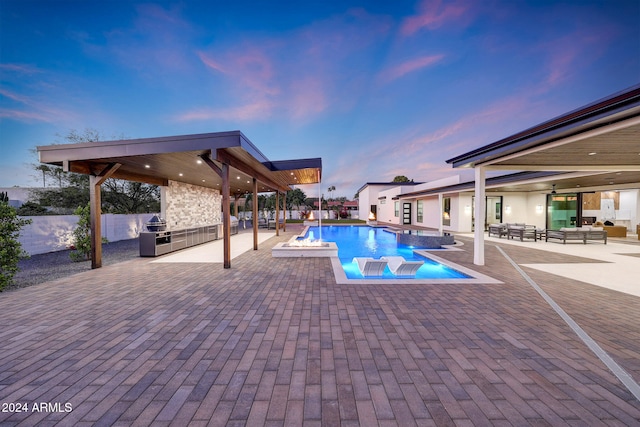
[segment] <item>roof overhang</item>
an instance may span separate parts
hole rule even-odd
[[[486,193],[493,193],[536,192],[549,193],[554,189],[559,193],[602,191],[614,189],[637,188],[640,181],[640,172],[563,172],[541,171],[527,171],[486,178]],[[448,195],[466,193],[474,193],[476,184],[472,181],[457,184],[433,188],[399,195],[399,199],[412,200],[436,196],[439,194]]]
[[[597,173],[602,172],[640,172],[640,85],[626,90],[573,111],[504,139],[448,160],[456,168],[483,166],[488,170],[536,171],[580,171]]]
[[[165,137],[41,146],[37,146],[40,162],[60,166],[68,171],[97,176],[112,165],[120,165],[110,177],[159,185],[167,185],[169,180],[183,182],[210,188],[220,188],[223,179],[206,164],[209,159],[219,166],[224,163],[230,166],[230,193],[238,195],[253,191],[253,178],[258,180],[258,192],[283,191],[290,190],[292,185],[314,184],[321,180],[322,163],[320,158],[279,161],[270,161],[239,131],[223,132]]]

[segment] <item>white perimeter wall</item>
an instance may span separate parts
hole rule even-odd
[[[19,240],[24,251],[32,255],[67,249],[71,245],[73,230],[77,227],[78,217],[74,215],[56,215],[54,216],[40,216],[20,217],[26,219],[30,219],[32,223],[23,227],[20,233]],[[102,214],[102,236],[111,241],[116,241],[137,238],[140,231],[145,230],[145,223],[155,214],[151,213],[126,215]]]

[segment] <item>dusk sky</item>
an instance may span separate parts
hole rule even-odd
[[[240,130],[271,160],[321,157],[323,162],[323,188],[337,187],[333,195],[351,197],[365,182],[390,180],[401,174],[417,181],[429,181],[457,173],[445,160],[487,144],[640,82],[640,1],[607,0],[543,1],[494,0],[484,1],[187,1],[177,2],[0,0],[0,187],[40,185],[30,164],[38,161],[30,151],[37,146],[59,142],[71,130],[97,129],[106,139],[149,137]],[[309,197],[318,193],[305,189]]]

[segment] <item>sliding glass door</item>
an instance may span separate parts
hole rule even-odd
[[[563,227],[576,227],[578,219],[578,194],[574,193],[570,193],[566,194],[551,194],[547,195],[547,211],[546,228],[548,229],[557,230]]]

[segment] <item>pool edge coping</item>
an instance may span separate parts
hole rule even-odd
[[[431,284],[502,284],[505,283],[484,274],[447,260],[431,253],[429,249],[415,249],[414,251],[419,255],[432,260],[471,277],[467,278],[443,279],[428,279],[400,278],[386,279],[371,277],[372,278],[352,279],[347,278],[346,274],[338,257],[330,257],[336,283],[340,285],[347,284],[412,284],[416,285]],[[294,236],[291,240],[293,240],[300,236],[305,236],[310,226],[305,226],[302,231],[298,236]],[[440,251],[447,250],[463,250],[458,248],[450,248],[446,249],[435,249]]]

